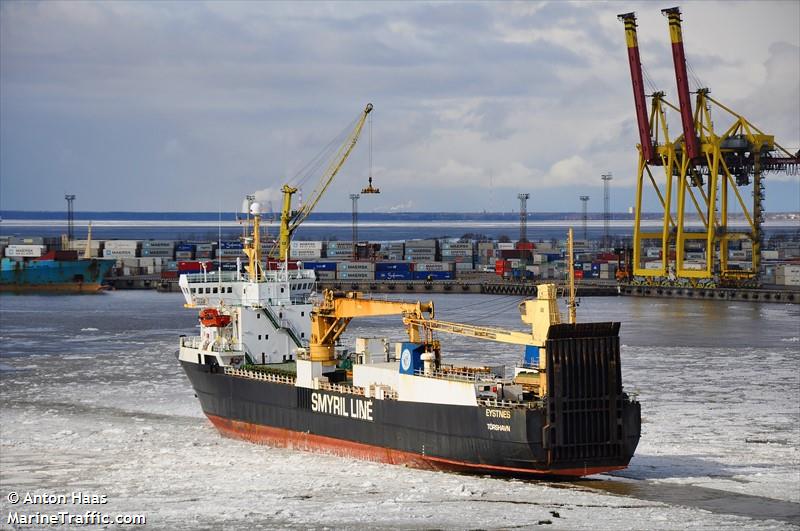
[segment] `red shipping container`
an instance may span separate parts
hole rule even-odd
[[[583,279],[584,277],[584,271],[581,269],[578,269],[574,270],[574,277],[577,279]]]

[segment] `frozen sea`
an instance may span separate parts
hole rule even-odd
[[[643,414],[642,440],[628,470],[572,482],[528,481],[440,473],[254,445],[220,437],[204,416],[175,358],[178,335],[195,331],[195,312],[183,309],[180,294],[121,291],[94,296],[0,296],[0,529],[10,528],[8,513],[100,510],[109,514],[144,514],[151,529],[397,528],[496,529],[788,529],[800,526],[800,307],[790,305],[627,298],[587,298],[580,302],[579,320],[621,320],[623,377],[626,390],[638,394]],[[516,298],[460,294],[435,296],[439,318],[522,329]],[[444,355],[464,359],[488,359],[512,365],[520,354],[514,347],[443,336]],[[12,506],[10,492],[57,494],[79,492],[107,495],[107,505]],[[385,318],[353,321],[346,339],[361,335],[403,337],[399,319]]]

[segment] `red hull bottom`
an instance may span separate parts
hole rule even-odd
[[[206,415],[222,435],[255,443],[287,448],[318,452],[341,456],[430,470],[520,476],[573,476],[577,477],[623,469],[625,466],[586,467],[569,469],[531,469],[471,463],[408,452],[307,433],[237,421],[208,414]]]

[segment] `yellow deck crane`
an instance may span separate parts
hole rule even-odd
[[[358,140],[368,115],[373,110],[373,106],[370,102],[364,109],[357,120],[355,126],[329,163],[327,167],[313,191],[302,206],[296,211],[292,210],[292,197],[299,189],[285,183],[281,189],[283,196],[278,247],[278,256],[280,260],[288,259],[290,242],[292,234],[313,210],[351,153]]]
[[[345,330],[353,318],[373,316],[400,315],[415,320],[422,319],[426,312],[432,319],[434,315],[434,302],[408,302],[383,300],[364,298],[360,292],[349,292],[345,294],[336,294],[330,290],[323,290],[323,300],[317,304],[311,314],[311,337],[309,345],[309,352],[311,361],[329,363],[335,360],[335,344],[337,340]],[[412,341],[419,342],[420,334],[412,325],[409,329],[409,336]]]
[[[433,332],[440,332],[508,344],[541,348],[545,346],[551,325],[562,324],[557,302],[557,288],[555,284],[539,284],[537,288],[537,298],[522,301],[519,306],[522,321],[531,326],[531,332],[514,331],[497,328],[444,321],[431,318],[427,319],[406,314],[403,320],[409,331],[414,330],[421,336],[423,343],[438,346],[438,342],[433,339]],[[542,395],[546,393],[546,356],[539,356],[539,367],[531,367],[536,371],[532,376],[538,380],[535,384]]]

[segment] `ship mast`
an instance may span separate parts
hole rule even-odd
[[[569,282],[569,298],[568,302],[569,318],[569,324],[576,324],[576,310],[577,306],[575,296],[574,258],[573,251],[573,230],[570,226],[568,233],[568,254],[567,258],[568,262]]]

